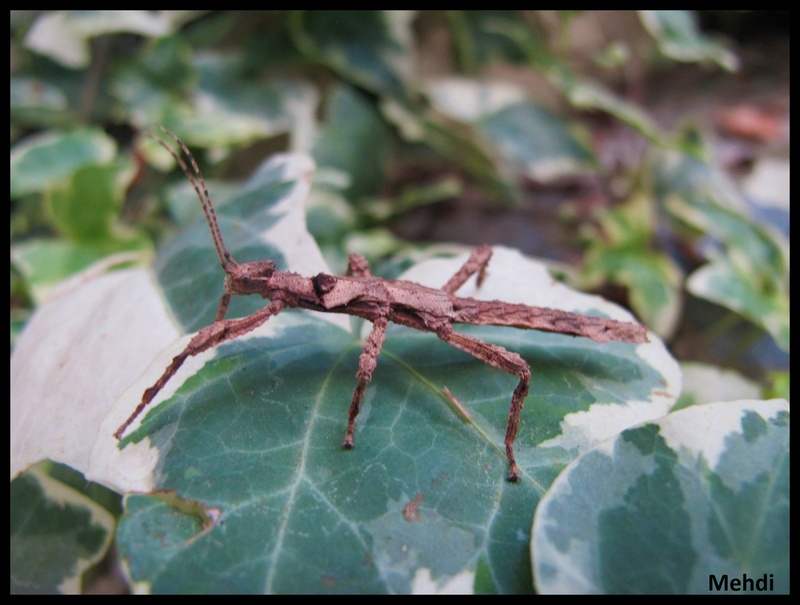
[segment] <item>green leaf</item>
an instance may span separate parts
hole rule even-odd
[[[479,130],[492,140],[506,159],[528,177],[545,182],[561,177],[587,171],[592,166],[592,156],[586,147],[578,141],[561,118],[552,112],[530,101],[508,106],[493,114],[482,117],[478,124]]]
[[[786,276],[788,263],[786,259],[785,242],[781,242],[777,236],[744,215],[734,210],[701,195],[696,197],[682,196],[671,196],[666,201],[666,208],[682,221],[718,239],[727,248],[729,261],[744,274],[751,274],[756,282],[762,282],[766,288],[777,287]]]
[[[768,331],[782,348],[788,350],[789,340],[788,243],[780,235],[747,216],[743,210],[744,203],[732,186],[712,167],[687,157],[670,154],[664,156],[656,171],[656,188],[668,212],[679,221],[708,236],[705,248],[709,263],[696,270],[687,280],[687,288],[695,295],[712,301],[736,312]]]
[[[346,80],[378,94],[406,98],[412,65],[411,38],[411,11],[295,11],[290,18],[290,31],[297,46],[306,56],[328,66]]]
[[[124,160],[105,165],[96,165],[86,166],[76,171],[69,180],[51,188],[48,192],[47,198],[48,208],[55,221],[56,226],[63,235],[72,241],[97,244],[126,239],[116,227],[127,189],[136,173],[135,166],[131,160]]]
[[[447,15],[452,33],[455,53],[464,72],[473,73],[480,67],[493,61],[515,63],[525,63],[526,55],[515,42],[502,34],[502,29],[517,26],[524,17],[519,11],[471,11],[448,11]],[[539,42],[531,30],[530,35],[531,41]]]
[[[322,167],[316,172],[311,192],[306,204],[308,230],[320,244],[333,243],[335,254],[343,255],[337,243],[348,234],[353,232],[357,222],[357,217],[355,209],[342,192],[349,187],[350,180],[349,175],[341,171]],[[375,205],[371,202],[370,209]]]
[[[776,398],[783,398],[789,401],[790,395],[790,371],[775,371],[768,374],[768,379],[769,383],[765,390],[765,396],[768,396]]]
[[[90,38],[116,32],[127,32],[150,36],[164,36],[173,29],[173,21],[176,16],[168,11],[157,12],[151,11],[59,11],[41,15],[32,26],[25,39],[25,44],[29,49],[49,57],[67,67],[77,69],[88,67],[91,59]],[[178,19],[183,17],[178,13]]]
[[[518,193],[510,179],[502,173],[491,147],[476,130],[460,122],[449,119],[428,107],[421,107],[385,97],[380,105],[383,115],[398,128],[401,136],[410,143],[424,143],[448,160],[455,162],[494,194],[507,198],[517,198]]]
[[[308,58],[330,67],[342,78],[379,96],[380,109],[386,119],[397,127],[401,136],[408,142],[425,144],[451,161],[455,162],[493,191],[506,196],[515,196],[513,188],[498,171],[490,151],[477,133],[461,124],[445,119],[425,104],[411,78],[412,65],[410,12],[402,11],[297,11],[292,14],[289,23],[294,41]],[[355,178],[354,187],[363,176],[363,168]]]
[[[37,301],[41,301],[54,285],[112,254],[129,252],[132,259],[136,252],[146,252],[152,249],[151,239],[141,231],[124,226],[120,221],[120,214],[128,187],[136,172],[131,159],[123,159],[105,164],[90,164],[79,167],[62,181],[49,184],[45,192],[46,207],[51,224],[62,238],[31,238],[12,246],[12,256]]]
[[[503,440],[515,378],[439,341],[435,336],[392,326],[356,424],[355,451],[340,449],[364,338],[348,329],[349,318],[284,311],[255,332],[187,361],[119,447],[111,436],[190,338],[177,336],[211,320],[222,292],[222,276],[205,226],[163,249],[157,264],[158,283],[142,272],[120,273],[86,284],[86,300],[78,291],[44,310],[19,339],[14,358],[14,465],[36,455],[48,455],[63,422],[87,428],[57,454],[80,460],[76,465],[120,491],[134,491],[118,530],[119,547],[137,589],[158,592],[407,592],[452,591],[527,592],[533,588],[526,535],[539,498],[562,468],[584,448],[639,421],[663,415],[676,399],[678,388],[676,365],[658,339],[643,345],[595,343],[562,335],[501,328],[463,326],[458,329],[520,353],[531,364],[534,376],[515,447],[523,478],[519,485],[508,484]],[[220,209],[222,233],[235,258],[272,256],[304,276],[327,270],[303,227],[302,204],[309,189],[311,162],[291,155],[270,162]],[[625,313],[596,297],[582,296],[553,281],[542,266],[512,251],[497,247],[481,290],[468,283],[459,294],[628,318]],[[406,278],[433,286],[443,285],[467,257],[463,256],[420,264]],[[82,333],[80,366],[63,348],[72,332]],[[80,391],[79,405],[66,406],[62,394]],[[36,342],[34,336],[42,323],[51,327]],[[460,404],[442,394],[446,386]],[[215,283],[203,276],[215,270]],[[36,372],[26,359],[37,358]]]
[[[47,132],[31,136],[15,146],[11,153],[11,196],[15,197],[42,191],[67,179],[79,169],[91,165],[108,163],[116,156],[116,146],[113,140],[100,130],[95,128],[83,128],[67,133]]]
[[[198,77],[196,68],[192,65],[192,48],[183,37],[176,36],[158,40],[143,48],[138,60],[122,66],[108,85],[109,91],[118,102],[120,109],[132,123],[143,128],[150,128],[153,123],[161,122],[185,103],[184,99],[196,89]]]
[[[739,63],[736,55],[700,32],[692,11],[680,10],[670,10],[666,11],[637,11],[643,25],[657,43],[660,51],[666,56],[672,59],[685,62],[712,62],[729,71],[736,71]]]
[[[767,331],[781,348],[788,351],[790,344],[790,311],[788,295],[782,292],[765,292],[753,278],[752,274],[744,274],[726,258],[719,258],[693,272],[687,280],[687,290],[696,296],[709,300],[734,311]]]
[[[10,111],[13,122],[17,124],[30,124],[35,125],[46,124],[50,121],[55,121],[68,109],[68,100],[63,90],[59,87],[35,77],[12,77],[10,84]]]
[[[120,477],[128,476],[125,459],[113,455],[116,449],[111,435],[124,418],[108,418],[108,427],[98,428],[108,413],[108,402],[118,399],[129,385],[135,382],[164,349],[182,335],[179,321],[192,322],[192,311],[187,306],[181,315],[169,308],[153,271],[139,268],[103,273],[97,266],[58,287],[43,304],[16,343],[12,364],[14,390],[12,412],[14,430],[12,471],[20,472],[32,463],[48,457],[86,472],[89,478],[120,489],[120,483],[131,489],[147,489],[147,484],[120,481]],[[244,260],[248,249],[262,258],[278,250],[292,267],[310,276],[326,268],[310,237],[303,230],[303,201],[307,195],[313,166],[310,159],[301,155],[284,155],[265,165],[239,193],[230,209],[220,208],[223,234],[230,239],[231,250]],[[193,236],[204,245],[194,247],[208,254],[206,271],[217,271],[212,285],[201,298],[202,277],[174,267],[171,298],[193,299],[177,281],[189,285],[199,277],[193,296],[203,299],[194,320],[208,323],[201,313],[208,307],[212,320],[223,288],[219,259],[214,255],[207,226],[203,223],[202,231]],[[256,224],[273,224],[272,230],[253,235],[247,228]],[[241,220],[227,213],[247,207],[247,219]],[[270,234],[269,244],[258,247],[257,238]],[[262,200],[274,198],[275,204],[264,209]],[[65,432],[64,426],[83,427]],[[283,191],[275,200],[275,187]],[[130,408],[118,415],[130,415]],[[94,455],[104,449],[107,455]]]
[[[640,108],[608,90],[602,85],[575,72],[570,66],[543,44],[539,37],[525,21],[517,16],[505,15],[500,18],[483,13],[479,18],[482,22],[480,28],[494,38],[505,38],[510,46],[516,46],[527,59],[533,69],[542,74],[555,89],[576,109],[582,111],[600,110],[607,113],[633,128],[655,145],[668,145],[673,144],[650,117]],[[509,50],[505,50],[504,54],[508,55]]]
[[[650,195],[639,193],[632,196],[622,204],[597,213],[598,230],[589,233],[590,241],[581,272],[586,287],[597,287],[609,282],[625,286],[629,293],[631,306],[644,322],[664,338],[672,334],[677,325],[681,309],[680,291],[683,275],[674,262],[666,254],[650,249],[656,226],[655,202]]]
[[[506,84],[451,78],[444,78],[430,82],[426,89],[437,111],[474,127],[499,153],[507,171],[540,181],[547,182],[564,176],[584,173],[593,166],[593,157],[587,148],[560,117],[529,98],[521,88]]]
[[[10,485],[11,529],[11,594],[34,594],[79,593],[84,572],[103,557],[111,543],[114,525],[114,517],[95,501],[71,486],[70,481],[50,475],[47,463],[32,468],[12,480]]]
[[[293,135],[293,148],[304,148],[310,143],[305,139],[310,131],[317,102],[317,95],[307,84],[297,81],[277,79],[269,82],[256,80],[244,70],[236,54],[205,53],[196,57],[193,63],[199,78],[198,87],[194,97],[194,106],[191,111],[175,112],[166,123],[171,129],[181,135],[187,144],[208,147],[222,147],[288,132]]]
[[[153,446],[163,452],[157,488],[177,491],[182,497],[222,511],[219,524],[202,537],[175,539],[182,546],[167,560],[161,560],[156,576],[133,576],[133,581],[150,581],[153,592],[188,590],[186,564],[216,570],[192,588],[207,593],[236,589],[249,592],[409,592],[426,572],[439,586],[465,575],[469,587],[477,558],[487,560],[498,592],[522,592],[530,579],[524,571],[525,528],[541,493],[565,462],[564,456],[535,446],[560,433],[559,423],[567,412],[587,411],[600,402],[625,408],[626,401],[647,399],[663,378],[640,363],[631,345],[611,345],[598,352],[596,346],[559,335],[538,335],[486,329],[464,331],[518,351],[534,365],[536,390],[528,399],[528,407],[538,412],[528,416],[516,449],[525,478],[520,486],[506,484],[502,437],[514,380],[425,335],[392,328],[357,425],[355,451],[342,451],[341,442],[361,344],[345,331],[305,316],[289,317],[269,336],[221,347],[214,360],[187,381],[172,400],[154,410],[131,439],[149,435]],[[159,546],[140,533],[127,530],[127,523],[139,524],[138,515],[130,512],[120,529],[121,550],[132,571]],[[448,385],[475,419],[467,422],[449,409],[439,389]],[[403,513],[420,493],[417,523]],[[162,516],[176,513],[162,507]],[[242,567],[245,560],[260,562]]]
[[[605,249],[599,245],[592,248],[586,255],[584,262],[583,276],[587,283],[607,281],[627,287],[631,306],[643,322],[665,338],[673,333],[680,317],[681,306],[680,291],[682,273],[671,259],[664,254],[630,247]]]
[[[768,592],[789,593],[789,409],[786,400],[725,402],[694,406],[628,430],[579,457],[561,474],[542,501],[533,524],[532,554],[537,588],[543,593],[567,593],[706,594],[713,591],[710,578],[763,579]]]
[[[143,581],[152,592],[180,590],[266,592],[403,592],[439,589],[470,590],[477,581],[477,561],[482,561],[494,592],[529,591],[524,535],[539,496],[576,449],[594,438],[577,424],[564,444],[542,447],[546,441],[564,437],[563,419],[569,413],[602,415],[605,408],[614,406],[617,420],[666,411],[658,391],[671,382],[631,345],[613,344],[602,346],[565,336],[504,329],[464,327],[463,331],[520,352],[534,366],[534,388],[528,399],[529,414],[517,443],[518,459],[526,475],[521,485],[508,485],[502,440],[515,378],[488,367],[428,335],[392,327],[357,424],[355,451],[342,451],[341,442],[362,341],[346,330],[301,313],[287,312],[269,321],[261,335],[220,346],[211,360],[192,374],[171,400],[155,408],[126,442],[138,442],[147,436],[160,457],[155,487],[172,491],[206,510],[222,511],[212,528],[161,501],[160,496],[138,497],[120,526],[120,548],[137,585]],[[498,249],[482,295],[507,297],[498,284],[514,284],[513,275],[529,275],[526,292],[551,290],[549,303],[571,299],[541,270],[519,264],[519,256]],[[454,412],[441,390],[447,385],[473,419]],[[464,259],[453,259],[426,280],[444,281]],[[185,566],[209,569],[200,582]],[[577,298],[572,304],[595,306],[598,300]],[[204,296],[212,309],[218,297]],[[141,532],[142,524],[161,529]],[[196,298],[203,292],[194,281]]]
[[[361,93],[352,87],[342,86],[334,90],[329,100],[324,128],[315,141],[312,152],[318,166],[323,169],[330,168],[345,172],[349,177],[349,185],[343,192],[351,199],[356,200],[364,196],[377,194],[381,185],[384,181],[388,156],[389,131],[380,114],[373,104]],[[371,152],[364,153],[365,148]]]
[[[602,111],[614,117],[635,130],[655,145],[663,146],[672,144],[668,135],[662,131],[644,110],[607,89],[601,84],[573,73],[564,65],[556,64],[547,71],[548,80],[556,88],[575,109],[582,111]]]
[[[134,252],[135,246],[131,246],[132,251],[129,256],[123,252],[120,257],[109,257],[109,248],[88,244],[52,239],[34,239],[12,246],[12,259],[24,277],[27,285],[31,290],[35,300],[39,303],[43,302],[55,285],[72,276],[107,258],[112,265],[122,262],[142,261],[141,257]],[[147,242],[141,242],[140,250],[148,250]]]
[[[208,226],[203,215],[163,248],[155,264],[157,278],[175,316],[186,331],[197,330],[213,322],[223,290],[220,278],[219,259],[211,243]],[[286,265],[280,250],[264,241],[263,234],[276,227],[285,218],[288,211],[284,202],[297,188],[298,175],[290,172],[285,163],[274,162],[266,164],[249,179],[248,183],[227,199],[217,200],[217,218],[223,238],[234,257],[241,262],[271,258],[282,268]],[[238,297],[231,302],[230,316],[242,316],[252,313],[263,306],[263,301],[255,297]],[[218,294],[207,298],[197,296],[198,291]]]

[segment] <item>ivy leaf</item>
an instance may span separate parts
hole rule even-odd
[[[319,167],[335,170],[350,176],[350,182],[343,192],[350,200],[359,200],[366,196],[376,196],[385,177],[388,154],[389,132],[378,111],[363,94],[351,87],[342,86],[334,90],[328,103],[326,125],[317,138],[313,148],[313,155]],[[363,154],[364,149],[371,149],[371,154]]]
[[[736,312],[766,330],[784,350],[789,349],[789,305],[788,242],[777,232],[748,216],[744,201],[726,180],[713,168],[697,160],[676,154],[664,154],[655,171],[657,193],[662,197],[666,210],[680,222],[693,228],[706,236],[703,248],[709,262],[690,275],[687,281],[687,289],[695,295],[712,301]]]
[[[466,73],[475,73],[482,66],[493,61],[521,64],[525,62],[526,55],[515,41],[502,34],[502,31],[512,27],[517,27],[525,16],[519,11],[471,11],[447,11],[447,16],[452,33],[454,50],[460,65]],[[529,36],[529,42],[544,49],[537,37],[531,32]]]
[[[86,481],[82,478],[82,488],[74,488],[70,477],[78,474],[68,469],[58,469],[47,463],[42,463],[11,480],[10,489],[11,517],[10,521],[11,545],[11,594],[31,594],[80,593],[82,574],[104,556],[111,543],[115,522],[111,513],[97,502],[97,492],[88,497],[85,493]]]
[[[91,300],[102,299],[111,321],[81,319],[77,303],[71,307],[69,330],[83,330],[81,363],[67,361],[50,333],[50,350],[32,346],[36,323],[20,338],[15,354],[15,466],[31,456],[69,457],[73,466],[129,495],[118,531],[119,548],[136,590],[159,592],[427,592],[434,591],[529,592],[532,587],[527,535],[538,500],[563,467],[581,451],[637,422],[665,414],[680,390],[676,364],[658,340],[638,346],[506,328],[462,326],[457,329],[520,353],[532,365],[533,379],[515,448],[523,482],[509,485],[503,441],[515,378],[437,340],[435,336],[392,326],[356,425],[354,451],[341,448],[363,337],[346,318],[287,310],[250,334],[188,361],[119,446],[111,436],[191,336],[186,334],[210,322],[222,292],[221,275],[206,227],[201,222],[161,251],[153,275],[131,272],[107,277],[114,285],[94,287]],[[310,188],[311,164],[303,155],[276,158],[218,209],[223,236],[237,259],[275,257],[280,265],[308,276],[327,270],[303,226],[302,203]],[[482,288],[467,284],[459,293],[629,319],[626,313],[599,298],[579,294],[553,281],[542,265],[498,246]],[[465,260],[466,255],[419,264],[405,278],[441,287]],[[80,389],[80,406],[67,407],[58,395]],[[97,296],[104,289],[128,292],[127,298]],[[253,296],[241,304],[261,307],[265,302]],[[232,311],[231,316],[252,312],[247,306]]]
[[[325,64],[347,80],[378,94],[406,98],[412,68],[411,59],[411,11],[295,11],[290,17],[289,30],[296,45],[307,57]]]
[[[269,82],[255,81],[251,74],[247,73],[236,55],[213,53],[202,53],[192,61],[198,75],[198,86],[194,99],[195,108],[190,111],[173,112],[165,122],[176,132],[183,135],[187,144],[209,147],[225,147],[235,143],[249,142],[259,137],[268,137],[287,132],[292,136],[292,149],[303,149],[310,143],[306,140],[313,127],[313,115],[317,102],[317,94],[309,85],[298,80],[279,79]]]
[[[135,167],[132,161],[126,159],[103,165],[93,165],[84,167],[76,171],[69,180],[50,189],[46,198],[49,210],[59,231],[68,239],[77,242],[108,246],[121,245],[127,240],[132,239],[133,233],[124,234],[118,224],[120,211],[124,202],[125,191],[135,175]]]
[[[676,264],[665,254],[651,249],[651,241],[656,230],[656,216],[655,201],[651,195],[640,192],[632,195],[623,203],[615,207],[597,212],[597,229],[586,230],[590,240],[582,272],[582,277],[587,287],[596,287],[607,281],[625,286],[628,290],[632,307],[648,326],[664,338],[668,338],[675,330],[680,314],[681,306],[679,294],[683,276]]]
[[[770,592],[789,593],[789,406],[785,400],[720,402],[693,406],[629,429],[582,455],[567,468],[541,502],[533,526],[532,555],[537,588],[544,593],[706,593],[718,591],[724,575],[728,590],[737,591],[730,581],[748,576],[754,581],[764,578],[763,587]]]
[[[518,53],[522,54],[533,69],[542,74],[572,107],[580,111],[601,111],[607,113],[633,128],[655,145],[674,145],[644,110],[612,92],[598,82],[579,74],[556,54],[550,51],[533,29],[527,25],[521,16],[512,12],[479,11],[463,21],[472,23],[472,29],[483,34],[472,39],[468,38],[458,25],[461,19],[452,20],[457,38],[457,46],[462,49],[461,58],[465,57],[463,50],[475,43],[476,60],[486,60],[481,55],[489,51],[496,52],[508,61],[519,62]]]
[[[789,323],[790,311],[788,293],[779,290],[767,291],[752,279],[752,274],[742,274],[727,258],[717,258],[691,274],[687,282],[687,290],[696,296],[712,301],[736,312],[766,330],[781,348],[788,351],[790,344],[790,328]]]
[[[60,11],[40,16],[29,31],[25,39],[25,44],[29,49],[44,55],[69,68],[78,69],[88,67],[91,57],[90,38],[116,32],[129,32],[147,36],[163,36],[174,30],[174,22],[183,18],[181,14],[170,15],[169,11]]]
[[[46,132],[28,138],[14,147],[11,154],[11,170],[10,174],[11,196],[16,197],[45,190],[66,180],[81,168],[98,164],[108,164],[116,156],[116,146],[113,140],[100,130],[95,128],[81,128],[68,133]]]
[[[660,51],[666,56],[678,61],[691,62],[712,62],[729,71],[736,71],[739,61],[735,54],[701,33],[694,18],[692,11],[671,10],[667,11],[637,11],[643,25],[657,43]]]
[[[504,162],[515,172],[538,181],[547,182],[558,178],[587,172],[593,165],[593,157],[588,149],[559,116],[529,98],[521,88],[506,84],[481,82],[452,78],[442,78],[429,83],[427,89],[437,110],[453,118],[469,124],[494,145]]]

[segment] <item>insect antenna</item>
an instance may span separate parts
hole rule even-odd
[[[206,183],[192,153],[180,138],[160,124],[156,124],[160,129],[178,143],[191,164],[192,170],[191,172],[186,163],[180,155],[174,151],[162,140],[146,130],[144,134],[157,142],[172,155],[194,188],[200,201],[210,229],[213,241],[223,269],[227,272],[229,267],[238,265],[227,249],[221,234],[216,215],[208,190]]]

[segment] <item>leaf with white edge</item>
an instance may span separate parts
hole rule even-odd
[[[47,300],[53,290],[58,288],[63,281],[85,270],[93,271],[97,265],[112,266],[123,263],[142,262],[147,259],[147,255],[141,252],[123,252],[109,257],[107,250],[91,244],[84,244],[49,238],[35,238],[14,245],[11,250],[11,257],[14,264],[25,278],[26,284],[38,305]]]
[[[252,333],[187,361],[118,446],[111,436],[191,337],[178,335],[197,327],[214,311],[222,290],[222,273],[211,251],[211,237],[199,227],[164,248],[155,265],[166,292],[148,271],[106,275],[97,288],[91,323],[75,305],[50,323],[49,348],[18,345],[12,370],[28,372],[25,382],[16,376],[12,428],[28,449],[11,455],[14,463],[26,456],[71,457],[77,467],[121,491],[168,491],[131,497],[119,530],[120,549],[137,591],[346,592],[464,591],[525,592],[532,588],[527,532],[539,498],[565,464],[584,449],[636,423],[665,414],[676,399],[681,383],[675,362],[657,338],[646,344],[599,343],[569,336],[503,328],[463,326],[457,329],[520,353],[532,366],[533,379],[515,446],[523,478],[519,485],[508,484],[503,439],[515,377],[482,363],[428,335],[392,325],[356,424],[354,451],[340,448],[363,340],[351,331],[349,317],[285,311]],[[310,186],[310,162],[292,156],[276,158],[219,208],[223,235],[234,255],[275,256],[284,266],[308,276],[326,270],[303,224],[302,203]],[[625,320],[630,316],[602,299],[577,293],[554,281],[541,264],[498,246],[481,289],[467,283],[458,294],[587,312]],[[405,278],[441,287],[466,259],[465,255],[418,264]],[[72,361],[76,337],[62,332],[83,316],[80,363]],[[22,352],[43,354],[38,366],[16,358]],[[136,531],[142,523],[163,531]],[[202,274],[216,270],[216,284]],[[469,414],[455,411],[454,398]],[[31,385],[33,375],[49,379]]]
[[[454,121],[431,108],[405,102],[394,98],[384,97],[381,101],[381,110],[385,118],[396,126],[401,136],[407,141],[414,143],[422,143],[459,165],[490,190],[506,198],[519,198],[519,192],[508,175],[503,174],[495,153],[485,139],[475,129]]]
[[[656,163],[656,190],[668,212],[678,220],[707,235],[706,255],[710,262],[696,270],[687,280],[687,289],[695,295],[712,301],[736,312],[768,331],[782,348],[789,350],[788,243],[781,234],[746,215],[744,202],[728,181],[714,168],[703,163],[677,154],[663,154],[662,161]]]
[[[709,159],[710,153],[699,133],[690,129],[683,136],[683,146],[693,146],[697,149],[696,156],[691,156],[672,150],[660,150],[655,154],[652,162],[653,168],[653,188],[656,195],[664,201],[674,194],[686,199],[713,200],[716,204],[741,213],[746,209],[746,205],[733,182],[721,171],[715,168]]]
[[[456,119],[462,120],[475,126],[478,131],[494,143],[504,160],[516,171],[530,178],[545,182],[561,177],[586,172],[592,165],[593,159],[588,149],[571,131],[560,117],[527,97],[521,89],[507,84],[477,83],[473,80],[449,78],[430,82],[426,88],[437,110]]]
[[[288,132],[292,150],[307,150],[311,144],[310,139],[315,126],[314,115],[318,102],[318,95],[311,86],[298,80],[279,79],[266,83],[253,80],[251,75],[242,71],[238,56],[215,53],[203,53],[194,59],[192,66],[197,71],[198,83],[192,110],[173,114],[164,122],[190,145],[224,148],[235,143],[239,144]]]
[[[477,18],[484,33],[497,39],[504,38],[510,44],[502,53],[508,59],[510,46],[516,46],[536,71],[542,73],[553,87],[575,108],[582,111],[597,110],[605,112],[632,127],[654,144],[662,146],[670,143],[669,139],[644,110],[612,92],[599,83],[591,80],[577,73],[546,47],[524,19],[509,13],[499,16],[485,12]]]
[[[115,521],[109,512],[92,499],[47,473],[47,463],[33,467],[12,480],[10,486],[11,594],[80,594],[83,573],[105,555],[111,543]]]
[[[683,275],[676,264],[665,254],[644,249],[628,247],[612,248],[599,244],[592,247],[586,255],[583,276],[589,283],[609,281],[627,287],[629,294],[631,308],[635,310],[645,323],[661,336],[667,338],[673,334],[680,318],[681,306],[680,289]]]
[[[557,65],[547,71],[547,76],[549,81],[566,99],[575,109],[582,111],[601,111],[607,113],[634,129],[649,140],[653,144],[662,146],[670,144],[670,137],[659,128],[645,110],[611,91],[600,83],[573,73],[562,66]]]
[[[637,11],[643,25],[657,43],[660,51],[666,56],[672,59],[685,62],[712,62],[729,71],[737,70],[739,62],[736,55],[708,37],[701,32],[696,22],[692,11],[682,10],[668,10],[664,11]]]
[[[677,265],[663,252],[653,251],[651,243],[656,229],[656,205],[653,196],[640,193],[631,195],[623,204],[596,213],[596,228],[586,230],[589,240],[589,245],[581,271],[581,277],[586,288],[597,287],[609,282],[625,286],[628,290],[632,308],[647,325],[662,337],[667,338],[674,332],[680,316],[681,306],[680,293],[684,276]]]
[[[673,412],[686,407],[718,401],[746,399],[756,399],[762,396],[762,390],[759,384],[744,377],[736,371],[696,362],[682,362],[681,367],[683,379],[683,386],[680,398],[672,410]]]
[[[108,164],[116,156],[116,145],[113,140],[101,130],[94,128],[83,128],[66,133],[50,132],[40,133],[27,138],[13,148],[11,154],[10,189],[12,198],[42,191],[67,179],[82,167],[98,164]]]
[[[145,380],[153,383],[167,365],[159,355],[176,355],[184,345],[178,340],[184,332],[183,325],[201,322],[216,308],[223,290],[223,278],[206,225],[198,219],[199,226],[185,247],[192,247],[209,263],[200,270],[190,262],[194,274],[173,269],[172,297],[163,291],[153,270],[131,269],[106,273],[107,263],[91,268],[59,286],[40,307],[17,341],[11,365],[12,391],[12,475],[47,457],[87,473],[87,478],[120,490],[151,490],[153,482],[149,472],[153,456],[144,448],[129,448],[120,454],[112,434],[132,411],[131,399],[140,398],[143,388],[113,409],[109,407],[147,370]],[[232,201],[230,210],[221,207],[223,232],[235,253],[264,255],[277,252],[289,265],[309,274],[328,270],[312,239],[304,230],[303,202],[310,187],[313,164],[306,155],[291,154],[272,157]],[[188,262],[192,255],[181,251],[180,242],[175,242],[159,256],[160,279],[165,269],[176,266],[168,259],[176,254]],[[206,288],[201,271],[217,272]],[[194,310],[185,302],[175,307],[173,298],[196,304]],[[261,225],[266,232],[253,233],[251,225]],[[182,295],[181,284],[194,292]],[[248,215],[235,217],[246,206]]]
[[[174,26],[173,21],[183,17],[178,13],[171,15],[169,11],[58,11],[41,15],[26,34],[25,44],[28,48],[70,68],[77,69],[88,67],[91,57],[90,38],[116,32],[126,32],[149,36],[164,36],[171,32]]]
[[[744,275],[749,275],[757,287],[767,290],[783,288],[788,274],[788,242],[778,233],[735,210],[701,194],[683,196],[677,195],[669,196],[665,201],[665,207],[673,216],[713,237],[725,246],[730,264]]]
[[[789,406],[785,400],[745,400],[692,406],[625,431],[574,460],[543,497],[533,523],[531,547],[537,590],[543,593],[578,593],[695,594],[742,590],[783,593],[789,590]]]
[[[733,267],[727,258],[721,257],[703,266],[690,275],[686,284],[687,290],[696,296],[712,301],[736,312],[767,331],[781,348],[788,351],[790,343],[790,311],[788,294],[781,292],[764,292],[752,278],[752,274],[745,274]]]
[[[120,527],[120,547],[134,581],[155,592],[191,589],[200,591],[293,592],[398,592],[465,589],[480,580],[483,591],[518,592],[531,589],[524,538],[539,495],[582,445],[597,443],[590,429],[579,425],[570,445],[557,442],[570,412],[603,419],[599,435],[668,411],[678,387],[672,360],[658,341],[637,347],[618,343],[602,345],[561,335],[506,329],[464,327],[458,329],[518,351],[532,364],[534,378],[516,451],[524,477],[521,485],[508,485],[502,442],[514,378],[487,366],[427,335],[392,326],[356,426],[356,450],[343,451],[341,444],[362,341],[340,327],[323,322],[306,312],[285,312],[269,321],[257,335],[220,346],[205,365],[177,375],[186,381],[171,398],[153,409],[126,442],[148,441],[159,455],[154,487],[176,492],[180,498],[221,514],[210,530],[154,496],[139,496]],[[498,247],[486,282],[479,291],[466,285],[464,294],[603,311],[621,319],[625,316],[598,298],[577,294],[552,281],[541,265]],[[464,262],[462,257],[418,265],[406,278],[441,285]],[[155,526],[173,527],[177,535],[165,552],[158,535],[135,531],[145,513]],[[470,413],[471,421],[453,410],[441,389],[446,386]],[[144,378],[129,391],[133,400],[153,380]],[[203,570],[201,583],[185,566]]]

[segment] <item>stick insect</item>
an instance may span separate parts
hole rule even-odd
[[[487,244],[476,248],[464,264],[439,290],[408,281],[385,279],[371,275],[367,260],[361,255],[351,253],[345,277],[322,273],[309,277],[278,270],[272,260],[237,263],[225,246],[206,184],[197,164],[188,147],[175,135],[159,124],[160,129],[178,144],[191,167],[160,138],[146,132],[173,156],[194,188],[201,203],[221,266],[225,273],[224,290],[214,322],[197,333],[182,352],[175,357],[156,383],[144,392],[141,401],[128,419],[119,427],[114,436],[118,439],[176,373],[186,359],[250,332],[286,308],[298,308],[327,313],[337,313],[360,317],[373,323],[359,360],[357,383],[350,406],[343,448],[354,448],[354,427],[367,386],[375,370],[389,322],[434,334],[442,340],[484,362],[519,378],[511,399],[504,443],[509,467],[508,481],[517,482],[520,476],[513,449],[525,397],[529,392],[531,369],[521,356],[502,347],[455,331],[452,324],[494,325],[555,332],[585,337],[604,343],[612,340],[633,343],[647,342],[646,329],[638,323],[616,321],[548,308],[455,296],[457,291],[475,273],[479,287],[484,280],[492,250]],[[238,319],[224,319],[231,297],[253,294],[269,299],[269,304],[249,316]]]

